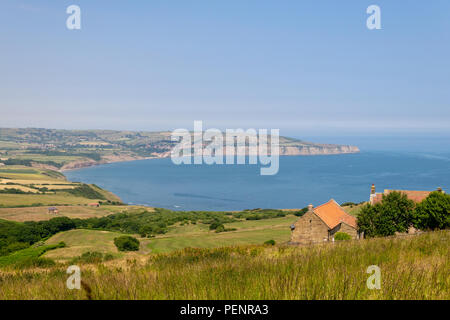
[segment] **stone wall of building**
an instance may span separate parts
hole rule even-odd
[[[291,235],[291,242],[301,244],[307,244],[323,242],[328,240],[328,228],[326,224],[317,216],[312,212],[308,211],[294,224],[295,228]]]

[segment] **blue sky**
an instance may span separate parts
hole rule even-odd
[[[205,127],[232,128],[279,128],[283,135],[300,136],[405,133],[450,133],[450,0],[420,1],[373,1],[224,0],[105,1],[101,0],[42,1],[2,0],[0,7],[0,127],[34,127],[96,129],[162,130],[180,128],[192,128],[194,120],[203,120]],[[74,3],[81,7],[82,30],[72,32],[66,28],[66,7]],[[374,3],[381,7],[382,30],[367,30],[366,25],[366,7]]]

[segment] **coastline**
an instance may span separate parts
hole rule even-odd
[[[62,173],[64,172],[86,168],[96,166],[113,163],[127,162],[144,160],[155,159],[162,159],[170,157],[170,152],[166,152],[157,156],[147,157],[125,156],[121,156],[107,157],[99,161],[97,161],[90,159],[71,162],[65,165],[57,171]],[[322,148],[318,148],[314,147],[298,149],[299,148],[287,147],[283,147],[280,151],[280,156],[318,156],[320,155],[325,156],[329,155],[352,154],[360,153],[360,149],[355,146],[336,146],[338,147]]]
[[[128,158],[124,158],[113,160],[106,160],[96,161],[92,160],[80,161],[71,162],[63,166],[60,170],[56,170],[62,173],[96,166],[107,164],[128,162],[145,160],[154,159],[159,159],[164,157],[126,157]]]

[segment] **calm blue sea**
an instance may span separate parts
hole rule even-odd
[[[332,198],[340,203],[348,201],[358,202],[368,200],[371,184],[375,183],[378,191],[388,188],[398,189],[431,190],[441,187],[450,192],[450,154],[378,152],[363,152],[358,154],[327,156],[291,156],[281,157],[279,173],[274,176],[260,176],[258,165],[173,165],[170,159],[158,159],[109,164],[66,172],[67,177],[71,180],[88,183],[94,183],[113,192],[122,198],[123,202],[181,210],[236,210],[256,208],[301,208],[311,203],[316,206]]]

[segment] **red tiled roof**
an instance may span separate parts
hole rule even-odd
[[[347,224],[352,227],[357,228],[356,219],[343,210],[342,207],[334,200],[332,199],[326,203],[319,206],[313,209],[313,212],[331,229],[335,228],[339,223],[343,222]]]
[[[433,191],[421,191],[403,190],[385,190],[384,193],[386,195],[390,193],[391,192],[398,192],[406,194],[409,199],[412,200],[417,203],[422,201],[423,200],[428,197],[428,195]]]

